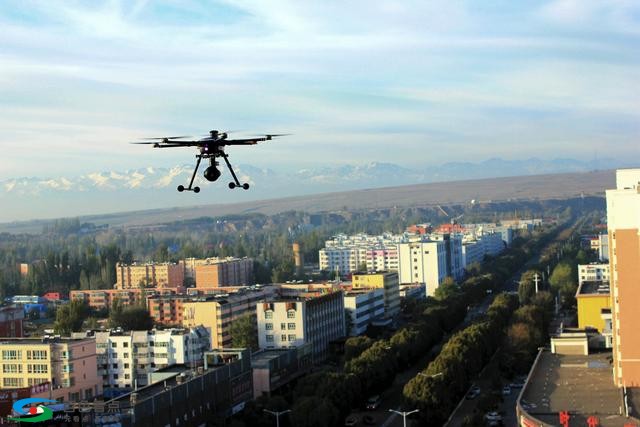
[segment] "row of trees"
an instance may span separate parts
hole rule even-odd
[[[468,327],[452,336],[448,341],[436,359],[431,362],[426,369],[408,382],[403,389],[403,393],[410,406],[421,410],[421,418],[429,425],[440,425],[448,416],[457,402],[469,387],[471,381],[480,371],[492,356],[498,347],[511,314],[519,306],[516,296],[505,294],[499,294],[489,308],[485,319]]]

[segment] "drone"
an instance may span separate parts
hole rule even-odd
[[[200,153],[196,155],[196,165],[187,189],[182,184],[177,187],[178,192],[189,191],[200,193],[200,187],[197,186],[193,187],[194,180],[200,165],[202,159],[209,159],[209,165],[205,170],[203,175],[205,179],[211,182],[218,180],[222,174],[218,167],[219,163],[216,159],[220,157],[223,158],[226,165],[232,176],[234,181],[228,184],[230,189],[241,188],[248,190],[250,186],[246,183],[241,184],[228,159],[228,155],[225,152],[223,147],[233,145],[256,145],[258,142],[271,140],[275,137],[290,135],[288,134],[265,134],[255,138],[241,139],[228,139],[228,132],[223,132],[216,130],[212,130],[204,138],[197,140],[184,140],[190,136],[177,136],[153,138],[145,138],[146,142],[133,142],[133,144],[147,144],[157,148],[197,147]]]

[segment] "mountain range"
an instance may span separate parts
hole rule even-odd
[[[291,172],[260,168],[249,165],[241,165],[235,169],[239,180],[251,184],[251,190],[228,190],[226,185],[230,178],[228,172],[223,170],[223,175],[217,183],[208,183],[199,173],[194,184],[203,188],[201,194],[179,193],[174,189],[180,184],[187,185],[193,171],[193,165],[181,165],[169,168],[148,167],[134,170],[94,172],[79,176],[37,177],[22,177],[0,181],[0,218],[1,222],[29,219],[84,215],[202,204],[242,202],[338,191],[471,179],[573,172],[585,172],[597,169],[611,169],[623,166],[622,162],[609,159],[600,159],[597,164],[570,159],[545,160],[534,158],[523,160],[506,160],[494,158],[477,163],[456,162],[418,168],[407,168],[391,163],[374,162],[360,165],[321,166],[311,169],[304,169]]]

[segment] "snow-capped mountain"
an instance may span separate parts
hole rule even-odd
[[[315,168],[286,172],[246,165],[236,166],[236,172],[240,181],[250,183],[250,191],[239,190],[229,191],[225,186],[231,179],[230,174],[224,168],[222,177],[215,183],[206,182],[200,171],[194,183],[204,190],[197,196],[187,193],[178,193],[175,189],[179,184],[187,185],[193,172],[193,165],[181,165],[169,168],[152,167],[123,171],[110,171],[94,172],[79,176],[39,177],[23,177],[0,181],[0,221],[52,217],[71,216],[199,204],[208,204],[255,200],[316,193],[455,180],[567,172],[582,172],[597,169],[610,169],[626,165],[613,160],[601,160],[596,164],[569,159],[543,160],[534,158],[525,160],[513,160],[491,159],[477,163],[449,163],[416,169],[405,168],[391,163],[375,162],[357,165],[319,166]]]

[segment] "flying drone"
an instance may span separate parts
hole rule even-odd
[[[271,140],[275,137],[289,135],[287,134],[266,134],[256,138],[240,139],[228,139],[228,132],[221,132],[217,130],[211,130],[207,136],[198,140],[184,140],[190,136],[177,136],[153,138],[145,138],[146,142],[133,142],[133,144],[147,144],[157,148],[197,147],[200,153],[196,155],[196,165],[187,189],[182,184],[177,187],[178,192],[189,191],[200,193],[200,187],[197,186],[193,187],[193,183],[202,159],[209,159],[209,165],[205,170],[203,175],[205,179],[211,182],[215,181],[221,176],[221,172],[218,167],[219,163],[216,159],[220,157],[223,158],[226,165],[232,176],[234,181],[228,184],[230,189],[241,188],[245,190],[249,190],[249,184],[245,183],[241,184],[229,161],[228,156],[224,150],[225,146],[236,145],[256,145],[258,142]]]

